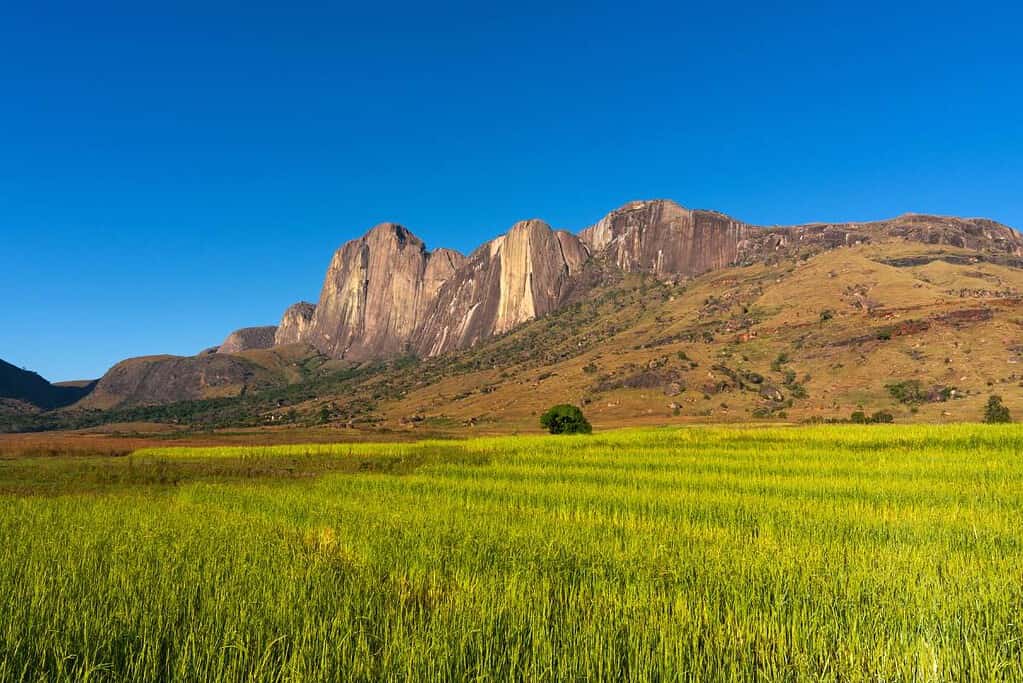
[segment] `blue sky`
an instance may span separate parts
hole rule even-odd
[[[431,245],[470,250],[522,218],[540,217],[557,227],[580,229],[630,199],[664,197],[762,224],[881,218],[909,211],[986,216],[1023,228],[1023,11],[1009,5],[931,3],[717,3],[477,3],[284,3],[254,7],[239,3],[8,3],[0,27],[0,357],[56,380],[98,376],[115,361],[132,355],[198,352],[240,326],[274,323],[288,303],[316,298],[332,250],[382,220],[400,221]]]

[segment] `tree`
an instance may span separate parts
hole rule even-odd
[[[1000,395],[990,395],[985,408],[984,418],[984,422],[989,424],[1000,423],[1010,423],[1011,419],[1008,408],[1003,405]]]
[[[573,434],[577,433],[588,434],[592,432],[592,428],[580,409],[576,406],[567,404],[559,404],[548,409],[540,418],[541,425],[549,430],[550,434]]]

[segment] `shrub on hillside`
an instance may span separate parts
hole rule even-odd
[[[989,424],[1000,423],[1008,423],[1012,421],[1007,407],[1002,404],[1002,398],[998,395],[990,395],[985,408],[984,418],[984,422]]]
[[[566,404],[559,404],[548,409],[540,418],[540,423],[552,434],[588,434],[592,432],[592,427],[581,411],[577,406]]]
[[[906,404],[914,404],[921,403],[927,400],[927,394],[919,380],[907,380],[888,384],[887,383],[886,388],[891,396],[900,402]]]
[[[850,422],[856,424],[887,424],[895,422],[892,414],[882,411],[878,411],[868,416],[862,411],[854,411],[850,417]]]

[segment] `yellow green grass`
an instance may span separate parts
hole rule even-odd
[[[26,458],[0,463],[0,680],[566,681],[599,680],[1022,680],[1023,665],[1023,429],[962,425],[937,427],[700,428],[622,431],[585,437],[513,437],[425,443],[146,449],[126,458]]]

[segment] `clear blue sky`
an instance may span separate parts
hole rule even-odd
[[[1005,4],[886,3],[569,3],[521,1],[499,9],[487,3],[279,3],[147,3],[6,3],[0,27],[0,357],[56,380],[98,376],[119,358],[156,353],[192,354],[241,326],[275,323],[288,303],[316,298],[332,250],[382,220],[401,221],[429,244],[467,251],[525,217],[541,217],[557,227],[580,229],[629,199],[663,197],[763,224],[886,217],[909,211],[986,216],[1023,228],[1023,11]]]

